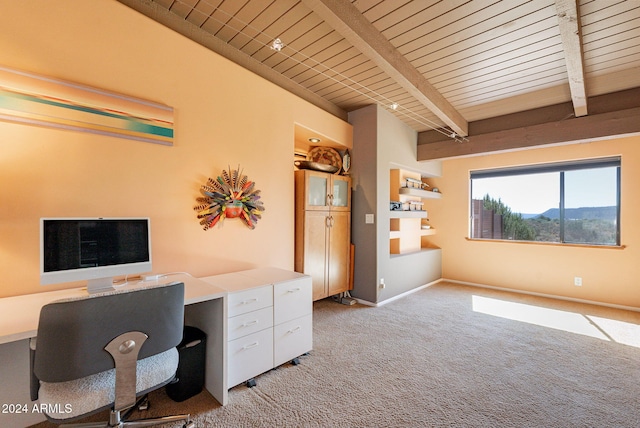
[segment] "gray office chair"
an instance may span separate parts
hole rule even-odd
[[[71,422],[111,407],[109,422],[80,424],[74,426],[99,427],[150,426],[173,421],[184,421],[184,427],[193,428],[189,414],[134,421],[125,421],[132,410],[136,409],[139,398],[173,381],[177,369],[179,356],[176,346],[180,343],[183,333],[184,307],[184,283],[175,283],[168,285],[107,292],[79,298],[62,300],[45,305],[41,310],[36,341],[31,352],[32,373],[31,398],[39,401],[40,407],[50,421],[56,423]]]

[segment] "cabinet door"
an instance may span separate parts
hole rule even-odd
[[[305,176],[304,207],[305,210],[325,210],[329,209],[331,182],[331,175],[325,173],[307,170],[303,172]]]
[[[332,295],[349,290],[350,254],[350,212],[332,212],[330,219],[329,256],[328,265],[328,295]]]
[[[326,274],[327,254],[329,213],[318,211],[305,211],[304,242],[304,273],[312,277],[313,299],[314,301],[328,296],[326,288]]]
[[[350,177],[309,170],[296,171],[297,186],[303,187],[299,192],[297,197],[304,198],[303,210],[338,210],[343,211],[350,210],[351,196],[351,181]]]
[[[350,211],[351,195],[351,182],[350,177],[335,175],[331,175],[331,191],[330,193],[331,211]]]

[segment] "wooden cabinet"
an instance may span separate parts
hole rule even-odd
[[[227,307],[227,384],[229,388],[249,380],[288,361],[298,362],[298,356],[311,351],[313,339],[311,278],[306,275],[275,268],[260,268],[233,273],[200,278],[204,281],[228,290]]]
[[[330,174],[308,170],[295,171],[296,197],[296,221],[295,270],[311,276],[313,285],[313,300],[317,300],[349,290],[350,284],[349,277],[350,273],[351,185],[349,177]]]

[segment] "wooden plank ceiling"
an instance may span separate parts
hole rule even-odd
[[[568,117],[590,116],[590,98],[640,87],[640,0],[262,0],[119,0],[124,4],[219,53],[339,117],[345,118],[348,112],[373,103],[380,104],[420,134],[422,144],[444,140],[473,141],[475,123],[569,103]],[[284,45],[281,49],[273,49],[276,38]]]

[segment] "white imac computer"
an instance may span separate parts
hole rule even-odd
[[[41,218],[40,223],[40,281],[41,285],[87,280],[88,293],[94,293],[113,289],[113,277],[144,273],[152,270],[150,230],[150,222],[148,218]]]

